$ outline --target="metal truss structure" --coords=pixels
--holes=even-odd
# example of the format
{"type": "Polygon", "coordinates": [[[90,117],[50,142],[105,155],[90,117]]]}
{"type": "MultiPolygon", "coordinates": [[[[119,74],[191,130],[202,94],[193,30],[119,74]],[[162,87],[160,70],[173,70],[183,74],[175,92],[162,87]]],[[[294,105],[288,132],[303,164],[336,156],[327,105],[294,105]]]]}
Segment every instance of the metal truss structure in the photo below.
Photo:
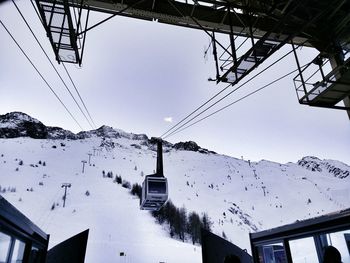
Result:
{"type": "Polygon", "coordinates": [[[82,33],[82,25],[84,25],[86,29],[88,23],[89,13],[89,10],[83,22],[82,9],[82,4],[80,7],[76,7],[69,4],[68,1],[57,1],[35,0],[37,5],[43,26],[44,26],[58,62],[64,62],[73,63],[81,65],[85,42],[86,33],[82,33]]]}
{"type": "MultiPolygon", "coordinates": [[[[321,55],[319,55],[305,67],[301,68],[297,55],[295,52],[299,73],[294,79],[293,79],[298,98],[300,103],[308,105],[329,108],[350,110],[350,105],[341,106],[336,104],[348,97],[350,93],[350,56],[340,65],[332,65],[332,60],[321,55]]],[[[344,57],[350,55],[349,52],[345,52],[344,57]]]]}
{"type": "Polygon", "coordinates": [[[305,94],[299,98],[300,103],[313,106],[332,107],[345,98],[346,110],[350,105],[350,87],[348,83],[349,62],[344,59],[344,55],[350,50],[350,0],[199,0],[36,0],[44,25],[58,60],[81,64],[84,47],[84,41],[86,32],[98,25],[117,15],[129,17],[202,30],[209,36],[212,42],[216,73],[215,81],[236,84],[261,64],[285,44],[292,44],[316,48],[320,53],[321,58],[333,60],[332,67],[334,72],[319,81],[320,86],[313,89],[305,88],[309,85],[302,76],[305,70],[299,67],[299,74],[295,80],[302,85],[296,85],[298,95],[301,90],[305,94]],[[91,27],[87,27],[89,11],[94,11],[110,13],[110,17],[91,27]],[[336,82],[344,82],[346,87],[341,87],[341,95],[334,96],[330,90],[337,88],[336,82]],[[218,40],[217,33],[225,34],[228,38],[227,45],[218,40]],[[82,9],[87,13],[84,17],[85,27],[82,31],[82,9]],[[314,99],[322,94],[327,98],[331,96],[332,100],[314,99]],[[329,82],[325,90],[318,88],[329,82]]]}

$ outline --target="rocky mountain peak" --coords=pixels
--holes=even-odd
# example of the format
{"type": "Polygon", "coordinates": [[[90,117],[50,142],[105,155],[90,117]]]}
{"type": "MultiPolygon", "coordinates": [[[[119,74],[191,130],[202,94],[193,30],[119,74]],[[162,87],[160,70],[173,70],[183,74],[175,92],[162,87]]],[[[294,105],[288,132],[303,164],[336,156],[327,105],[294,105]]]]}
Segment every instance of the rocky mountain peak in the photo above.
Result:
{"type": "Polygon", "coordinates": [[[216,154],[215,152],[207,150],[208,149],[202,148],[195,142],[193,141],[188,141],[186,142],[180,142],[173,145],[173,148],[178,150],[191,151],[203,153],[207,154],[210,153],[216,154]]]}
{"type": "Polygon", "coordinates": [[[329,160],[322,160],[317,157],[311,156],[306,156],[297,162],[298,165],[315,172],[327,172],[331,174],[335,177],[341,178],[342,179],[348,177],[350,174],[350,166],[347,165],[339,161],[329,160]]]}
{"type": "Polygon", "coordinates": [[[24,113],[20,112],[11,112],[3,115],[0,115],[0,123],[12,123],[14,124],[23,122],[27,121],[37,123],[41,123],[41,122],[34,118],[24,113]]]}
{"type": "Polygon", "coordinates": [[[8,138],[25,137],[29,137],[39,139],[43,139],[47,138],[48,134],[47,127],[42,123],[36,119],[31,117],[25,113],[19,112],[12,112],[4,115],[0,115],[0,138],[8,138]]]}

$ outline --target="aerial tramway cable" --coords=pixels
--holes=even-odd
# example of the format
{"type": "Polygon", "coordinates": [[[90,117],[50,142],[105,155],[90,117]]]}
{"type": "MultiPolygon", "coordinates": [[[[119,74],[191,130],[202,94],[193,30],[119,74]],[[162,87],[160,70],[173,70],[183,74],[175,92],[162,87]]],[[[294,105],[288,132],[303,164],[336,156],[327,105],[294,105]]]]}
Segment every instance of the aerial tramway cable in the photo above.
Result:
{"type": "Polygon", "coordinates": [[[162,138],[166,138],[170,136],[175,131],[177,131],[184,127],[187,124],[198,117],[223,100],[242,87],[257,77],[289,55],[294,51],[292,50],[291,50],[277,60],[272,63],[261,71],[253,76],[243,83],[227,94],[200,112],[190,119],[191,120],[185,121],[188,119],[206,105],[232,86],[231,84],[228,85],[208,100],[198,107],[193,111],[174,125],[160,136],[162,138]],[[184,123],[181,125],[179,124],[184,123]]]}
{"type": "Polygon", "coordinates": [[[64,62],[62,62],[62,64],[72,84],[75,90],[87,113],[94,127],[94,128],[98,128],[97,127],[90,114],[89,110],[88,110],[84,101],[82,98],[80,93],[73,80],[69,72],[66,67],[64,62]]]}
{"type": "MultiPolygon", "coordinates": [[[[298,69],[296,69],[282,76],[263,86],[251,92],[244,96],[225,106],[213,112],[198,120],[193,123],[190,124],[185,127],[182,126],[176,129],[171,133],[164,137],[164,139],[181,132],[202,121],[218,113],[227,108],[252,95],[268,87],[281,80],[294,73],[298,71],[298,69]]],[[[302,68],[306,66],[305,64],[302,68]]]]}
{"type": "MultiPolygon", "coordinates": [[[[93,129],[96,128],[96,124],[94,127],[91,123],[84,112],[72,93],[60,74],[54,65],[43,47],[38,39],[21,11],[16,3],[12,0],[12,2],[29,30],[35,39],[37,43],[46,57],[49,62],[56,73],[65,87],[83,115],[86,120],[93,129]]],[[[93,124],[95,124],[94,123],[89,112],[86,107],[85,104],[82,99],[79,92],[76,87],[74,83],[65,66],[63,65],[74,87],[88,114],[93,124]]]]}
{"type": "Polygon", "coordinates": [[[72,118],[79,127],[82,131],[83,130],[82,126],[79,123],[67,107],[48,82],[29,57],[11,33],[2,21],[0,19],[0,23],[15,43],[22,53],[27,59],[35,70],[39,75],[46,85],[59,101],[61,104],[72,118]]]}

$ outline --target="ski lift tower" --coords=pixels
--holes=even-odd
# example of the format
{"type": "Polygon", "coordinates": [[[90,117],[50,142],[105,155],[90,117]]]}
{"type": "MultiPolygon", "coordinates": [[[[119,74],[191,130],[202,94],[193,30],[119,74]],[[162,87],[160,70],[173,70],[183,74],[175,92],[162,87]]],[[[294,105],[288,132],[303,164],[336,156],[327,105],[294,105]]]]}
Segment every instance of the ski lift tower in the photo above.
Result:
{"type": "Polygon", "coordinates": [[[218,83],[223,82],[235,85],[244,78],[284,45],[293,44],[295,48],[301,46],[313,47],[319,51],[318,59],[311,61],[307,69],[300,66],[296,55],[299,73],[294,80],[300,103],[312,106],[347,110],[350,118],[350,70],[349,66],[350,36],[350,0],[194,0],[35,0],[37,8],[58,62],[82,63],[86,33],[95,27],[118,15],[201,30],[210,37],[212,45],[215,64],[215,77],[209,79],[218,83]],[[90,11],[109,13],[111,16],[94,25],[88,25],[90,11]],[[331,64],[331,70],[324,75],[323,64],[329,60],[331,64]],[[313,65],[323,68],[313,75],[313,71],[308,75],[306,71],[311,69],[313,65]],[[219,41],[218,34],[227,35],[225,42],[219,41]],[[318,81],[314,75],[320,76],[318,81]]]}

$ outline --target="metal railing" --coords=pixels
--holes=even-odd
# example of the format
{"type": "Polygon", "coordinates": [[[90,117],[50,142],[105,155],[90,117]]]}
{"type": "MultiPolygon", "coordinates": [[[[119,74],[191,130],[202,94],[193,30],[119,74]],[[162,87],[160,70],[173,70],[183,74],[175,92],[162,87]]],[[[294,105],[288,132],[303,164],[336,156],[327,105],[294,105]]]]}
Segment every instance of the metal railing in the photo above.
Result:
{"type": "MultiPolygon", "coordinates": [[[[343,55],[347,59],[344,64],[333,69],[330,60],[319,55],[311,62],[303,68],[299,70],[299,74],[293,79],[295,88],[299,102],[302,104],[312,104],[315,99],[330,88],[334,84],[336,84],[338,79],[340,78],[342,74],[347,68],[350,61],[350,58],[347,58],[348,52],[343,55]]],[[[350,83],[343,83],[349,85],[350,83]]]]}

